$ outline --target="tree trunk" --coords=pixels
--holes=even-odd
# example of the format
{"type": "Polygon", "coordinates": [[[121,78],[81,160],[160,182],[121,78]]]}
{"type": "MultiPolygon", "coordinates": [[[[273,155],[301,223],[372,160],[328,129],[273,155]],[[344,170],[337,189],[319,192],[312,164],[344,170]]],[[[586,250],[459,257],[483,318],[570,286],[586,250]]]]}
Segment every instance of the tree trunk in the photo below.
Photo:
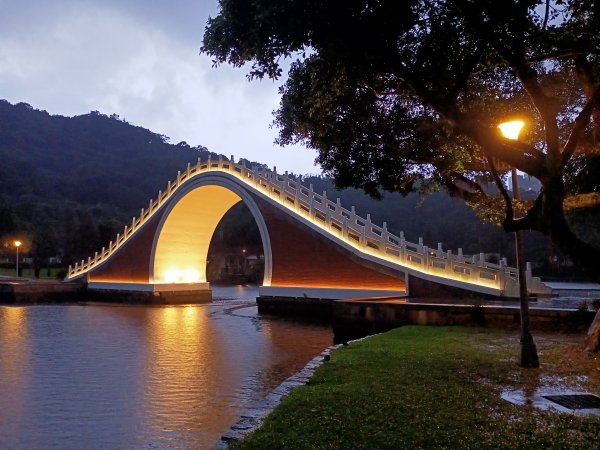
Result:
{"type": "MultiPolygon", "coordinates": [[[[600,282],[600,249],[582,241],[574,235],[565,217],[562,207],[558,210],[553,210],[549,205],[547,209],[544,213],[544,220],[550,224],[549,235],[551,239],[565,255],[569,257],[573,263],[583,268],[593,281],[600,282]]],[[[549,203],[553,200],[546,200],[549,203]]]]}
{"type": "MultiPolygon", "coordinates": [[[[600,282],[600,264],[598,263],[600,256],[600,251],[582,242],[578,239],[569,230],[558,237],[552,236],[552,240],[557,244],[561,251],[570,257],[574,264],[584,268],[593,281],[600,282]]],[[[600,309],[588,331],[586,347],[586,351],[591,352],[600,352],[600,309]]]]}
{"type": "Polygon", "coordinates": [[[600,351],[600,309],[598,309],[594,319],[588,331],[585,351],[590,352],[596,352],[600,351]]]}
{"type": "MultiPolygon", "coordinates": [[[[572,231],[565,217],[562,203],[564,198],[561,179],[544,185],[544,203],[542,215],[544,223],[549,224],[549,234],[551,239],[558,247],[566,255],[577,265],[581,267],[586,271],[593,281],[600,282],[600,250],[578,239],[572,231]]],[[[587,338],[586,351],[596,352],[600,351],[600,311],[596,316],[588,332],[587,338]]]]}

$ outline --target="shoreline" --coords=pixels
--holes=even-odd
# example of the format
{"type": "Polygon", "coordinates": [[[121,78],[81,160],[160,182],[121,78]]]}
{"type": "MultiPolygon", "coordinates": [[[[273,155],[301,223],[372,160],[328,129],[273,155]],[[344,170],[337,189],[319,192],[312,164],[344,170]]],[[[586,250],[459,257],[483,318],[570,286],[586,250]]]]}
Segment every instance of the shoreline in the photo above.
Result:
{"type": "Polygon", "coordinates": [[[296,389],[307,384],[317,368],[321,367],[324,363],[330,360],[331,352],[341,347],[367,339],[375,335],[369,335],[340,344],[335,344],[326,348],[316,356],[309,361],[303,368],[285,380],[252,407],[247,409],[241,414],[236,422],[224,433],[214,447],[215,450],[226,450],[232,442],[237,442],[253,432],[259,428],[267,417],[281,403],[282,399],[296,389]]]}

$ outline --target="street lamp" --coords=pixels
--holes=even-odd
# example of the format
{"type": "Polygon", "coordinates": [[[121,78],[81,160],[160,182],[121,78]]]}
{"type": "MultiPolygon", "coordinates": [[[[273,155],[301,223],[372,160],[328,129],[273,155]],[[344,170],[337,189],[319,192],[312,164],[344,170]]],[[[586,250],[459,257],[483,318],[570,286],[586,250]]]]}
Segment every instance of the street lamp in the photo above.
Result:
{"type": "MultiPolygon", "coordinates": [[[[523,234],[522,230],[515,230],[516,253],[518,274],[520,306],[521,332],[520,342],[521,346],[521,350],[520,367],[526,367],[535,368],[539,367],[539,362],[536,345],[529,331],[529,318],[528,297],[523,240],[523,234]]],[[[524,125],[523,121],[516,120],[499,124],[498,127],[505,138],[512,140],[517,140],[520,132],[524,125]]],[[[513,200],[521,200],[519,189],[517,171],[515,167],[511,167],[513,200]]]]}
{"type": "Polygon", "coordinates": [[[19,277],[19,248],[22,244],[22,242],[18,240],[17,240],[13,243],[16,248],[16,277],[19,277]]]}
{"type": "Polygon", "coordinates": [[[513,121],[505,122],[498,125],[498,127],[504,137],[510,140],[517,140],[521,130],[524,126],[524,122],[519,120],[515,120],[513,121]]]}

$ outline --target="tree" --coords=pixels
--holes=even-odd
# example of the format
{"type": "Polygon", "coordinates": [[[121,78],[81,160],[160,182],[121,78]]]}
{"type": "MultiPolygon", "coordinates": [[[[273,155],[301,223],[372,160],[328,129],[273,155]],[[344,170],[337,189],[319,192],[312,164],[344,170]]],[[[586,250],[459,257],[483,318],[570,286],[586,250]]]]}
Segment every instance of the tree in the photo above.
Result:
{"type": "Polygon", "coordinates": [[[32,250],[31,255],[33,259],[33,263],[34,277],[39,278],[41,269],[49,263],[49,257],[58,255],[58,241],[57,230],[53,228],[50,224],[44,222],[36,227],[32,240],[32,250]]]}
{"type": "Polygon", "coordinates": [[[2,220],[0,220],[0,236],[11,233],[15,232],[17,229],[16,219],[14,211],[12,207],[3,203],[0,199],[0,217],[2,217],[2,220]]]}
{"type": "Polygon", "coordinates": [[[83,211],[76,224],[69,226],[71,233],[68,239],[68,245],[66,245],[66,260],[70,263],[74,263],[87,257],[91,257],[98,248],[99,235],[98,226],[89,211],[83,211]]]}
{"type": "MultiPolygon", "coordinates": [[[[301,142],[319,151],[317,160],[340,186],[360,187],[377,197],[381,189],[404,192],[440,186],[461,197],[488,219],[500,221],[506,231],[536,230],[546,235],[575,263],[585,268],[594,280],[600,280],[600,249],[575,234],[570,223],[571,215],[583,210],[597,220],[600,202],[600,2],[567,0],[364,0],[349,2],[329,0],[256,0],[220,0],[220,14],[208,20],[202,50],[213,57],[215,65],[227,62],[240,67],[251,61],[249,79],[278,78],[283,75],[282,60],[291,60],[275,121],[280,130],[279,144],[301,142]],[[513,201],[504,183],[505,175],[511,166],[538,179],[543,187],[534,201],[513,201]],[[517,115],[528,123],[524,138],[515,142],[501,137],[497,124],[517,115]],[[499,196],[483,188],[492,179],[498,187],[499,196]]],[[[600,334],[600,319],[593,334],[600,334]]]]}

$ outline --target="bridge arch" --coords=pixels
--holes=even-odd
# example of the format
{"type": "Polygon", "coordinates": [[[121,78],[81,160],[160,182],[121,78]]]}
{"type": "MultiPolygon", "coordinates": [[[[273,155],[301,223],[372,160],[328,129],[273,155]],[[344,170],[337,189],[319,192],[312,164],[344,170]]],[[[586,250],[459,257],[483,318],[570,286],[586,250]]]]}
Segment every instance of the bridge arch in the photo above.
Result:
{"type": "Polygon", "coordinates": [[[268,229],[260,210],[252,196],[235,178],[222,173],[215,174],[210,172],[202,176],[196,177],[187,182],[171,199],[161,218],[154,235],[150,257],[149,275],[151,283],[186,283],[206,282],[206,270],[208,250],[215,229],[227,211],[240,201],[244,202],[250,211],[258,227],[263,246],[263,252],[265,260],[263,286],[270,286],[272,273],[273,260],[268,229]]]}
{"type": "MultiPolygon", "coordinates": [[[[418,243],[407,242],[402,232],[397,236],[391,233],[384,222],[382,227],[373,223],[369,215],[363,217],[328,198],[301,184],[298,180],[257,167],[250,169],[244,163],[236,164],[219,158],[190,165],[153,200],[106,248],[69,268],[66,281],[85,280],[89,289],[158,293],[181,292],[187,290],[208,291],[209,287],[205,281],[207,251],[215,228],[227,210],[241,200],[247,205],[259,228],[265,256],[265,273],[260,295],[276,297],[345,298],[354,296],[395,295],[409,291],[410,295],[438,295],[448,292],[473,292],[486,295],[512,297],[519,293],[515,269],[507,266],[504,259],[498,264],[486,262],[483,254],[468,257],[459,252],[426,247],[420,238],[418,243]]],[[[528,271],[529,291],[545,293],[548,289],[528,271]]]]}

